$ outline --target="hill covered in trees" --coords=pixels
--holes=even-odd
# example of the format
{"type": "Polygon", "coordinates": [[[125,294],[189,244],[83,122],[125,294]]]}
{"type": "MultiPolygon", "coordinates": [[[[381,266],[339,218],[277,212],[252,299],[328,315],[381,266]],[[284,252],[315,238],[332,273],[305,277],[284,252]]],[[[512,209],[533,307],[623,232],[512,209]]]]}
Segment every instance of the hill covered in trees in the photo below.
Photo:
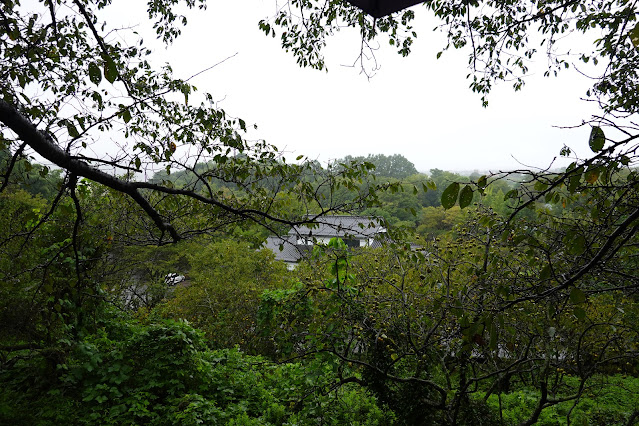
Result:
{"type": "MultiPolygon", "coordinates": [[[[271,251],[258,250],[267,234],[262,228],[239,223],[176,244],[158,247],[145,245],[145,215],[115,191],[105,191],[85,180],[78,183],[76,198],[84,213],[82,229],[76,230],[73,198],[52,196],[61,184],[60,173],[40,173],[42,166],[24,163],[0,198],[3,213],[3,303],[0,313],[3,324],[0,411],[3,421],[14,423],[89,422],[141,423],[254,422],[261,424],[312,423],[328,417],[333,423],[398,424],[445,422],[452,409],[460,423],[481,416],[485,424],[522,421],[534,413],[536,399],[532,396],[539,373],[556,380],[556,399],[539,417],[548,423],[570,411],[577,420],[615,415],[622,424],[634,414],[637,364],[632,343],[639,306],[631,291],[601,292],[601,281],[567,295],[570,304],[524,304],[514,311],[501,308],[522,298],[529,287],[553,278],[540,256],[566,257],[583,254],[579,237],[561,228],[572,220],[583,220],[582,205],[539,201],[518,214],[511,193],[532,190],[522,174],[491,184],[464,206],[445,209],[442,196],[453,184],[471,184],[471,178],[433,168],[428,175],[415,173],[401,179],[375,174],[374,181],[389,183],[377,196],[375,206],[353,211],[383,218],[396,242],[382,248],[349,252],[339,239],[291,272],[275,260],[271,251]],[[463,389],[459,368],[471,368],[478,386],[464,389],[464,406],[447,396],[451,389],[463,389]],[[515,226],[505,239],[489,238],[491,230],[504,225],[513,213],[515,226]],[[598,409],[601,395],[620,388],[617,402],[598,409]],[[400,241],[418,241],[420,250],[407,250],[400,241]],[[167,279],[172,273],[185,277],[180,283],[167,279]],[[79,277],[74,254],[82,255],[79,277]],[[493,379],[495,365],[485,364],[491,358],[501,375],[493,379]],[[76,233],[75,242],[57,237],[76,233]],[[609,333],[593,334],[592,328],[607,329],[609,333]],[[426,404],[414,404],[415,398],[426,398],[426,404]],[[555,233],[541,239],[551,225],[555,233]]],[[[184,171],[153,177],[178,188],[192,184],[190,174],[206,174],[206,164],[184,171]]],[[[290,208],[292,217],[307,212],[291,192],[275,200],[290,208]]],[[[332,195],[349,201],[354,192],[337,187],[332,195]]],[[[215,189],[231,193],[242,189],[219,181],[215,189]]],[[[626,259],[616,272],[632,267],[626,259]]],[[[191,213],[185,223],[200,219],[191,213]]],[[[335,165],[356,161],[346,157],[335,165]]]]}

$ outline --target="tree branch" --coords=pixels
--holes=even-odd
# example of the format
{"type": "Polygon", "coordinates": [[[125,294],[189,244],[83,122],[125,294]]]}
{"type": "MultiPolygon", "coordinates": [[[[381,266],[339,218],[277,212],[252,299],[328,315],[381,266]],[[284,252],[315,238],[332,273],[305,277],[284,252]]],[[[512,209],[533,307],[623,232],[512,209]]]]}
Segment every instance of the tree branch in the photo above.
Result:
{"type": "Polygon", "coordinates": [[[0,188],[0,193],[8,186],[10,176],[17,161],[20,156],[24,150],[27,144],[23,143],[16,151],[12,157],[10,162],[7,168],[7,171],[4,176],[4,179],[0,188]]]}
{"type": "Polygon", "coordinates": [[[174,241],[178,241],[181,237],[171,224],[164,222],[161,216],[141,194],[135,185],[103,172],[82,161],[76,159],[56,145],[49,135],[40,131],[12,105],[0,99],[0,121],[17,134],[19,138],[40,155],[49,161],[79,177],[84,177],[128,195],[144,210],[162,232],[168,232],[174,241]]]}

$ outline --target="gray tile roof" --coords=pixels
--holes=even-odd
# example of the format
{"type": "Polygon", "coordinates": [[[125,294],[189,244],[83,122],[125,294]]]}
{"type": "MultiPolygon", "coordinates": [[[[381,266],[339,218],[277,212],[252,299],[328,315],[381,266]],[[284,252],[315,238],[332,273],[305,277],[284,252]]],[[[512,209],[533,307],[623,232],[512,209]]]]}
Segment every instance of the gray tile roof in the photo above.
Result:
{"type": "Polygon", "coordinates": [[[264,243],[263,247],[271,250],[275,255],[276,260],[279,260],[287,262],[297,262],[302,258],[305,251],[302,247],[296,244],[296,238],[287,236],[281,237],[276,237],[272,236],[267,238],[266,242],[264,243]]]}
{"type": "MultiPolygon", "coordinates": [[[[288,235],[280,237],[274,236],[268,237],[263,247],[273,251],[277,260],[293,263],[310,254],[313,245],[296,244],[299,237],[309,238],[334,237],[361,239],[375,238],[370,246],[375,247],[381,247],[379,239],[384,237],[386,229],[379,225],[378,219],[372,217],[356,216],[324,216],[314,219],[316,226],[304,225],[291,229],[288,235]]],[[[305,219],[311,220],[314,216],[306,216],[305,219]]]]}
{"type": "MultiPolygon", "coordinates": [[[[387,231],[379,224],[379,220],[373,217],[359,216],[349,216],[340,215],[336,216],[324,216],[314,219],[315,225],[304,225],[294,228],[289,231],[289,236],[328,237],[343,237],[347,236],[352,238],[363,239],[371,238],[387,231]]],[[[305,219],[312,219],[312,216],[306,216],[305,219]]]]}

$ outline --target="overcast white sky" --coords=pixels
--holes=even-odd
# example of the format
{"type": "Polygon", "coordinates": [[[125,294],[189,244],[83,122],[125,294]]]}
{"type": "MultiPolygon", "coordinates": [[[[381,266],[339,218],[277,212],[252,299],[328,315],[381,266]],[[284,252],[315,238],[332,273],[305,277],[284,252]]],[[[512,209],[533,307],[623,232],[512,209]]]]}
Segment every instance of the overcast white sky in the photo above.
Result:
{"type": "MultiPolygon", "coordinates": [[[[489,108],[482,108],[480,98],[468,89],[466,53],[462,51],[448,51],[439,61],[434,58],[443,45],[443,36],[431,31],[435,23],[423,7],[416,6],[418,38],[410,56],[404,59],[384,43],[376,55],[381,68],[370,81],[356,69],[342,66],[352,64],[358,54],[360,41],[356,32],[344,31],[330,41],[325,53],[329,72],[298,68],[293,56],[280,49],[279,39],[267,38],[258,28],[258,21],[275,13],[275,0],[217,0],[209,2],[208,10],[188,13],[189,23],[182,35],[169,49],[159,48],[154,59],[158,62],[170,61],[177,76],[185,78],[236,53],[235,57],[192,80],[201,92],[210,92],[227,112],[260,127],[250,137],[262,138],[295,156],[303,154],[323,162],[348,155],[387,154],[403,154],[422,172],[434,168],[465,171],[521,168],[522,164],[546,167],[565,143],[582,156],[588,155],[587,141],[590,129],[563,130],[552,127],[578,124],[596,111],[593,105],[579,100],[592,83],[571,69],[556,78],[542,77],[546,58],[542,55],[538,56],[539,67],[522,91],[515,93],[508,83],[498,86],[490,97],[489,108]]],[[[144,11],[144,2],[117,0],[106,20],[126,24],[142,23],[138,30],[148,42],[153,38],[144,11]]]]}

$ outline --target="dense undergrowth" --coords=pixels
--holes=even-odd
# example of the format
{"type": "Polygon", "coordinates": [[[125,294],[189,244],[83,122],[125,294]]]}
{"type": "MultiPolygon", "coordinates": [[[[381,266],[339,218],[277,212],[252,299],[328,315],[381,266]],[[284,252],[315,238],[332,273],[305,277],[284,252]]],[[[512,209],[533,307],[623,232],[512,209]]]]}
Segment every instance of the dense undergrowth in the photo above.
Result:
{"type": "Polygon", "coordinates": [[[70,355],[64,359],[55,359],[55,354],[46,354],[28,359],[17,359],[14,368],[2,374],[3,390],[0,394],[0,424],[90,424],[111,425],[134,424],[173,425],[222,424],[252,425],[319,424],[356,424],[379,425],[394,423],[395,415],[379,406],[374,398],[359,386],[348,385],[331,390],[328,386],[336,376],[332,370],[321,366],[306,366],[301,363],[275,364],[261,357],[245,355],[237,349],[208,350],[202,333],[183,322],[165,321],[150,325],[141,325],[131,321],[119,321],[116,326],[112,323],[95,334],[87,336],[71,348],[70,355]]]}
{"type": "MultiPolygon", "coordinates": [[[[203,334],[185,322],[166,320],[147,325],[115,315],[95,333],[85,336],[71,347],[24,357],[15,356],[13,368],[0,374],[3,389],[0,393],[0,424],[27,425],[85,424],[106,425],[134,424],[175,425],[221,424],[230,425],[296,425],[300,424],[359,425],[415,424],[415,419],[408,421],[402,412],[397,413],[382,404],[365,388],[353,383],[336,386],[340,372],[332,363],[300,362],[275,363],[263,357],[246,355],[237,348],[214,350],[208,349],[203,334]]],[[[639,378],[619,375],[599,376],[579,400],[561,403],[544,410],[538,422],[542,425],[628,425],[633,411],[639,404],[639,378]]],[[[484,404],[482,391],[475,394],[463,411],[458,424],[493,425],[514,425],[526,420],[534,409],[538,397],[535,388],[521,387],[510,392],[490,396],[484,404]]],[[[567,378],[567,385],[578,386],[577,379],[567,378]]],[[[429,421],[444,421],[436,416],[429,421]]]]}

